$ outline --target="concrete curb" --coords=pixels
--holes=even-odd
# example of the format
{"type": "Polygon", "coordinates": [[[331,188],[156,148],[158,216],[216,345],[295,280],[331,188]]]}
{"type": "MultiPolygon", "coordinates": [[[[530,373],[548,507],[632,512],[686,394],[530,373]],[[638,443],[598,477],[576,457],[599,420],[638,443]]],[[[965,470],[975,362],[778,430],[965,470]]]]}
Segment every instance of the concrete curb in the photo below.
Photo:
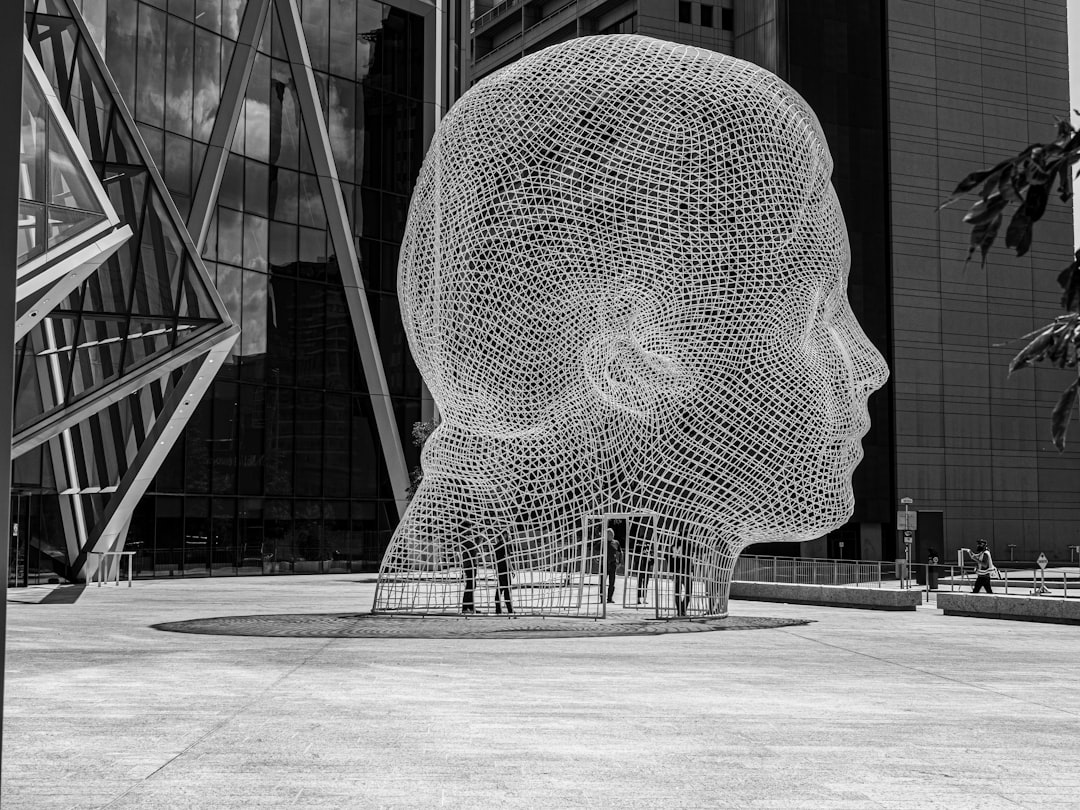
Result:
{"type": "Polygon", "coordinates": [[[1080,624],[1080,599],[1067,600],[1059,597],[1042,597],[978,594],[954,592],[938,592],[937,605],[946,615],[1065,624],[1080,624]]]}
{"type": "Polygon", "coordinates": [[[904,590],[866,587],[787,584],[735,581],[731,583],[730,598],[764,601],[876,610],[916,610],[923,600],[923,591],[914,589],[904,590]]]}

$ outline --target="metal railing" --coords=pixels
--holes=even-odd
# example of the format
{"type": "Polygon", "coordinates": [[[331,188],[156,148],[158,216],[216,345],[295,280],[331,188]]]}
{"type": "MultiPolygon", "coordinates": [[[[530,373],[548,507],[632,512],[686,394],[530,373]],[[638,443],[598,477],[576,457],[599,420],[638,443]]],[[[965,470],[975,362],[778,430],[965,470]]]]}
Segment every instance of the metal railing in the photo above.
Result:
{"type": "MultiPolygon", "coordinates": [[[[1068,598],[1080,598],[1080,576],[1070,579],[1070,571],[1048,568],[1044,571],[1030,568],[1018,569],[1009,569],[998,566],[996,576],[991,576],[991,587],[1007,595],[1024,595],[1068,598]],[[1051,576],[1047,578],[1047,572],[1051,572],[1051,576]]],[[[948,579],[950,591],[954,591],[958,588],[968,588],[973,587],[976,573],[975,566],[954,566],[950,565],[948,579]]]]}
{"type": "Polygon", "coordinates": [[[517,6],[522,4],[525,0],[503,0],[503,1],[477,17],[473,20],[472,29],[474,31],[478,30],[489,22],[500,17],[517,6]]]}
{"type": "Polygon", "coordinates": [[[873,586],[882,587],[882,563],[873,561],[744,555],[737,559],[732,579],[740,581],[799,584],[873,586]]]}
{"type": "Polygon", "coordinates": [[[485,60],[506,48],[512,45],[520,44],[523,37],[522,33],[516,34],[508,40],[480,56],[476,58],[475,62],[479,63],[485,60]]]}
{"type": "MultiPolygon", "coordinates": [[[[933,565],[922,563],[885,562],[833,559],[743,555],[736,560],[732,580],[753,582],[881,587],[885,579],[897,586],[924,591],[929,602],[930,593],[943,589],[954,591],[974,586],[975,566],[933,565]]],[[[1013,569],[998,567],[998,574],[990,580],[994,592],[1009,595],[1035,595],[1052,598],[1080,598],[1080,573],[1051,568],[1043,572],[1029,568],[1013,569]]]]}
{"type": "Polygon", "coordinates": [[[570,0],[570,1],[548,13],[525,29],[526,34],[539,26],[543,25],[564,11],[577,5],[578,0],[570,0]]]}

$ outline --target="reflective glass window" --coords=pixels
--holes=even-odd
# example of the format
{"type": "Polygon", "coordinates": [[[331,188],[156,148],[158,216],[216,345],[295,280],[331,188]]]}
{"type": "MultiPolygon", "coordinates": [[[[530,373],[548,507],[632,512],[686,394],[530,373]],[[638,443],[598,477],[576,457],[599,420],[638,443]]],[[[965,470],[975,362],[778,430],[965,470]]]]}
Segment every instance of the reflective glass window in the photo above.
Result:
{"type": "Polygon", "coordinates": [[[194,18],[198,25],[206,28],[214,32],[221,32],[222,8],[222,0],[195,0],[195,14],[194,18]]]}
{"type": "Polygon", "coordinates": [[[109,0],[106,27],[106,45],[105,52],[107,65],[123,99],[134,109],[136,78],[136,73],[138,5],[135,0],[109,0]]]}
{"type": "Polygon", "coordinates": [[[22,199],[42,202],[46,201],[47,141],[47,124],[49,113],[45,99],[35,82],[29,79],[29,68],[24,68],[23,89],[23,100],[20,143],[19,195],[22,199]]]}
{"type": "Polygon", "coordinates": [[[244,271],[242,330],[240,339],[241,351],[245,364],[254,360],[263,361],[267,352],[268,282],[267,276],[259,272],[244,271]]]}
{"type": "Polygon", "coordinates": [[[323,464],[324,476],[323,494],[332,497],[348,497],[350,481],[349,474],[349,397],[344,394],[329,394],[325,395],[323,464]]]}
{"type": "Polygon", "coordinates": [[[164,124],[165,72],[162,68],[162,57],[166,52],[166,13],[140,2],[138,6],[138,18],[137,71],[135,116],[141,122],[160,127],[164,124]]]}
{"type": "Polygon", "coordinates": [[[239,448],[238,491],[242,494],[259,494],[263,491],[264,443],[264,401],[266,389],[262,386],[241,385],[238,413],[239,425],[239,448]]]}
{"type": "Polygon", "coordinates": [[[249,214],[244,216],[244,267],[251,269],[263,271],[267,271],[268,237],[268,221],[262,217],[254,216],[249,214]]]}
{"type": "Polygon", "coordinates": [[[195,28],[195,41],[192,116],[192,136],[203,141],[209,140],[219,103],[221,91],[220,80],[220,38],[201,28],[195,28]]]}
{"type": "Polygon", "coordinates": [[[212,439],[213,443],[211,489],[214,494],[227,494],[235,492],[237,457],[237,422],[236,409],[238,394],[237,383],[219,380],[215,383],[211,400],[212,410],[212,439]]]}
{"type": "Polygon", "coordinates": [[[293,470],[295,435],[294,423],[295,401],[295,389],[271,386],[266,389],[265,454],[265,490],[268,494],[291,495],[293,487],[293,470]]]}
{"type": "Polygon", "coordinates": [[[190,137],[192,133],[193,99],[194,39],[194,27],[191,23],[170,15],[168,19],[167,38],[165,120],[165,129],[190,137]]]}
{"type": "Polygon", "coordinates": [[[323,443],[323,394],[319,391],[298,390],[296,394],[296,441],[294,449],[295,465],[295,493],[299,496],[304,495],[311,496],[321,494],[323,463],[322,455],[323,443]]]}
{"type": "Polygon", "coordinates": [[[211,554],[210,563],[212,571],[224,574],[235,574],[238,561],[237,554],[236,519],[235,514],[237,499],[214,497],[212,507],[211,554]]]}

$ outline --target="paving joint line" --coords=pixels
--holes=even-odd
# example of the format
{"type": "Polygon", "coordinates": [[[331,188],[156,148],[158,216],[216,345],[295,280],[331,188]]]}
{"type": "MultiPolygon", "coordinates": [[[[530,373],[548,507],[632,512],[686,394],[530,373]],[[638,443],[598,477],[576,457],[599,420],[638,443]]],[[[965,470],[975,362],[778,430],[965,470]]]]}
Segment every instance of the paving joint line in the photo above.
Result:
{"type": "Polygon", "coordinates": [[[101,807],[105,810],[128,795],[138,787],[150,780],[212,736],[285,680],[324,651],[338,639],[331,638],[296,664],[238,707],[226,717],[221,720],[182,750],[171,757],[151,772],[132,784],[128,788],[101,807]]]}
{"type": "Polygon", "coordinates": [[[1025,704],[1062,712],[1071,716],[1080,716],[1078,712],[1019,697],[984,686],[971,683],[946,675],[929,671],[918,667],[839,645],[831,642],[802,635],[787,628],[782,627],[777,630],[807,641],[850,653],[926,675],[930,677],[937,678],[975,689],[985,691],[997,696],[1018,701],[1025,704]]]}

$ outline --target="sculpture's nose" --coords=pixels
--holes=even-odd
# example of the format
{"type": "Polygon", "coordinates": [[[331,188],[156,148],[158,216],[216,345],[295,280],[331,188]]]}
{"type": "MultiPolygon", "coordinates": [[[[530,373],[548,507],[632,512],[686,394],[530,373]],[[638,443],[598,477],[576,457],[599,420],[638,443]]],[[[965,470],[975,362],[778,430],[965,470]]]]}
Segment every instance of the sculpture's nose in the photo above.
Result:
{"type": "Polygon", "coordinates": [[[859,324],[855,322],[854,329],[856,341],[856,349],[853,354],[854,368],[854,378],[857,386],[868,395],[881,388],[888,379],[890,371],[884,358],[876,346],[872,343],[859,324]]]}

